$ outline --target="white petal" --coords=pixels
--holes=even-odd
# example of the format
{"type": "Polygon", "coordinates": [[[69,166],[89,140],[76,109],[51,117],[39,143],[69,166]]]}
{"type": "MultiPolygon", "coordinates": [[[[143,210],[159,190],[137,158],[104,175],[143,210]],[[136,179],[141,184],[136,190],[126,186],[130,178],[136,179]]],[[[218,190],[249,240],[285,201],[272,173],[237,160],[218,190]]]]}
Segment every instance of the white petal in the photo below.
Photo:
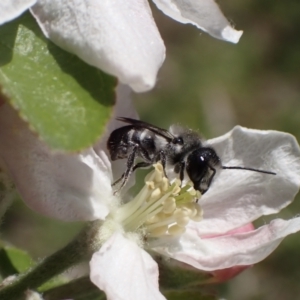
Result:
{"type": "Polygon", "coordinates": [[[234,43],[238,42],[243,32],[234,30],[230,24],[224,16],[218,6],[214,0],[153,0],[159,8],[167,15],[181,23],[190,23],[196,26],[216,38],[225,40],[234,43]]]}
{"type": "Polygon", "coordinates": [[[36,0],[1,0],[0,5],[0,25],[11,20],[12,20],[20,15],[34,4],[35,4],[36,0]]]}
{"type": "Polygon", "coordinates": [[[106,241],[100,250],[94,254],[90,263],[90,278],[93,283],[106,293],[108,299],[115,300],[148,300],[165,299],[159,291],[158,282],[158,267],[156,263],[147,252],[142,249],[134,242],[126,238],[120,233],[116,233],[107,241],[106,241]]]}
{"type": "Polygon", "coordinates": [[[263,226],[256,230],[245,233],[239,233],[231,235],[205,239],[201,238],[197,229],[197,224],[194,226],[189,226],[188,230],[181,236],[180,240],[165,240],[163,244],[155,246],[153,250],[188,264],[196,268],[207,271],[212,271],[218,269],[224,269],[240,265],[242,266],[254,264],[262,260],[270,254],[279,245],[283,238],[290,234],[294,233],[300,230],[300,218],[296,218],[286,221],[281,219],[277,219],[273,221],[268,225],[263,226]]]}
{"type": "Polygon", "coordinates": [[[39,140],[36,135],[29,130],[27,124],[20,119],[17,114],[7,103],[0,107],[0,156],[5,164],[7,169],[16,185],[18,190],[26,204],[40,213],[66,221],[104,219],[109,211],[109,207],[114,200],[111,188],[111,173],[109,161],[104,152],[100,153],[101,157],[95,154],[93,149],[86,150],[80,154],[66,154],[50,152],[46,145],[39,140]]]}
{"type": "Polygon", "coordinates": [[[201,221],[199,229],[202,235],[223,233],[249,223],[263,215],[267,215],[276,213],[292,202],[299,189],[300,183],[300,153],[299,146],[295,138],[291,135],[286,133],[274,131],[265,131],[253,130],[240,127],[236,127],[231,131],[222,137],[208,141],[209,144],[213,146],[225,166],[241,166],[254,168],[276,172],[278,175],[270,175],[250,171],[236,170],[221,170],[219,176],[216,177],[207,193],[201,198],[199,202],[203,209],[205,218],[201,221]]]}
{"type": "Polygon", "coordinates": [[[122,0],[53,0],[40,0],[31,10],[45,34],[55,43],[66,50],[76,54],[86,62],[118,77],[120,81],[129,85],[137,92],[149,90],[154,86],[157,73],[165,57],[165,48],[154,21],[147,1],[143,0],[126,1],[122,0]]]}

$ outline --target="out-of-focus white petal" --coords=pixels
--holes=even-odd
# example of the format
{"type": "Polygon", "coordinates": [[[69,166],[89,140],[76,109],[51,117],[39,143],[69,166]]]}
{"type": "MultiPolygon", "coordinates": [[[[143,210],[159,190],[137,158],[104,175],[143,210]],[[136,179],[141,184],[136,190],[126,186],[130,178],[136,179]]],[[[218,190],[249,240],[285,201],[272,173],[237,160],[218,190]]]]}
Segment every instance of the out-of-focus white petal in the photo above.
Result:
{"type": "Polygon", "coordinates": [[[290,234],[294,233],[300,230],[300,218],[295,218],[287,221],[281,219],[277,219],[273,221],[268,225],[263,226],[256,230],[244,233],[240,233],[224,236],[219,236],[214,238],[202,239],[198,230],[198,224],[189,224],[186,232],[178,240],[174,239],[170,239],[160,240],[160,245],[153,244],[151,248],[159,253],[173,258],[191,265],[199,269],[209,271],[213,271],[217,269],[223,269],[241,265],[249,265],[254,264],[262,260],[266,257],[279,245],[283,238],[290,234]]]}
{"type": "Polygon", "coordinates": [[[276,213],[292,202],[299,189],[300,183],[300,153],[299,146],[295,138],[291,135],[286,133],[274,131],[262,131],[243,128],[238,126],[228,133],[218,138],[208,141],[209,144],[213,146],[225,166],[241,166],[254,168],[276,172],[278,175],[270,175],[250,171],[236,170],[221,170],[219,175],[215,178],[209,190],[199,201],[204,213],[204,219],[200,222],[199,231],[202,235],[211,234],[220,234],[252,222],[261,216],[276,213]]]}
{"type": "Polygon", "coordinates": [[[31,10],[45,34],[55,43],[66,50],[76,54],[86,62],[103,70],[108,73],[117,76],[124,83],[129,85],[137,92],[145,91],[151,89],[155,84],[157,72],[165,57],[165,48],[151,13],[148,2],[144,0],[133,0],[129,1],[119,0],[39,0],[31,10]]]}
{"type": "MultiPolygon", "coordinates": [[[[27,289],[25,293],[24,292],[25,296],[25,299],[28,300],[44,300],[44,299],[41,294],[33,290],[27,289]]],[[[71,299],[64,299],[67,300],[73,300],[71,299]]]]}
{"type": "Polygon", "coordinates": [[[179,22],[184,23],[190,23],[196,26],[216,38],[225,40],[234,43],[238,42],[243,32],[234,30],[230,24],[224,16],[218,6],[214,0],[153,0],[154,3],[156,3],[157,7],[163,11],[167,15],[179,22]]]}
{"type": "Polygon", "coordinates": [[[0,25],[13,19],[17,17],[23,13],[26,10],[36,3],[36,0],[1,0],[0,3],[0,25]]]}
{"type": "Polygon", "coordinates": [[[120,233],[116,232],[110,239],[106,241],[99,251],[94,254],[90,263],[90,278],[93,283],[106,293],[108,299],[117,300],[157,300],[161,300],[166,298],[159,292],[158,281],[158,267],[156,263],[147,252],[142,249],[134,242],[126,238],[120,233]]]}
{"type": "Polygon", "coordinates": [[[111,188],[111,172],[109,160],[104,152],[100,152],[98,157],[93,149],[89,149],[79,154],[70,154],[54,153],[29,130],[27,125],[8,104],[3,104],[0,108],[0,156],[2,159],[5,167],[16,185],[18,190],[26,204],[40,213],[66,221],[85,220],[104,219],[109,212],[110,206],[114,200],[111,188]]]}

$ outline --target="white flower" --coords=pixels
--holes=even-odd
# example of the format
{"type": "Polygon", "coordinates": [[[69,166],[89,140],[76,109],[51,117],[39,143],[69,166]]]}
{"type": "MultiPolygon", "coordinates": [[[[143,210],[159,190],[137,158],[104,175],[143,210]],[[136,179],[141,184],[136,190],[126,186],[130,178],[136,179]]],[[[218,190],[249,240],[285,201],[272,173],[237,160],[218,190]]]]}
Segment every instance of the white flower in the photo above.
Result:
{"type": "MultiPolygon", "coordinates": [[[[140,193],[131,201],[126,204],[120,203],[121,199],[113,195],[111,186],[112,178],[111,165],[101,143],[94,149],[89,149],[80,154],[68,155],[50,152],[27,128],[25,124],[9,106],[5,104],[0,107],[0,157],[6,164],[6,169],[12,176],[20,193],[27,204],[39,212],[64,220],[104,220],[98,236],[102,243],[101,249],[93,255],[91,262],[91,280],[106,293],[109,299],[164,299],[158,288],[158,265],[145,250],[150,250],[208,272],[239,266],[246,266],[259,262],[272,252],[284,237],[300,230],[300,218],[296,217],[290,220],[275,219],[270,223],[255,230],[241,231],[235,230],[265,215],[276,213],[291,203],[299,189],[300,181],[300,149],[294,137],[285,133],[274,131],[262,131],[243,128],[238,126],[223,136],[207,141],[215,149],[225,165],[249,166],[276,172],[276,176],[247,171],[235,170],[222,170],[206,194],[201,197],[198,203],[188,202],[184,212],[172,211],[173,200],[166,200],[173,197],[176,205],[184,192],[187,200],[193,199],[193,189],[183,186],[180,194],[175,182],[171,187],[162,176],[147,178],[148,182],[140,193]],[[155,209],[162,208],[171,215],[167,220],[164,215],[154,216],[149,220],[151,208],[143,202],[150,197],[155,209]],[[200,222],[202,210],[203,218],[200,222]]],[[[127,117],[128,95],[119,92],[125,99],[117,102],[123,105],[121,110],[117,105],[116,112],[120,109],[127,117]]]]}
{"type": "MultiPolygon", "coordinates": [[[[162,64],[165,57],[165,47],[152,16],[149,4],[146,0],[57,0],[1,0],[0,7],[0,25],[18,16],[25,10],[31,7],[31,11],[46,36],[59,46],[77,55],[86,62],[118,77],[120,81],[129,85],[137,92],[149,90],[154,86],[158,70],[162,64]]],[[[207,32],[217,38],[232,42],[237,43],[242,33],[233,29],[221,12],[214,0],[153,0],[156,4],[165,14],[182,23],[190,23],[207,32]]]]}

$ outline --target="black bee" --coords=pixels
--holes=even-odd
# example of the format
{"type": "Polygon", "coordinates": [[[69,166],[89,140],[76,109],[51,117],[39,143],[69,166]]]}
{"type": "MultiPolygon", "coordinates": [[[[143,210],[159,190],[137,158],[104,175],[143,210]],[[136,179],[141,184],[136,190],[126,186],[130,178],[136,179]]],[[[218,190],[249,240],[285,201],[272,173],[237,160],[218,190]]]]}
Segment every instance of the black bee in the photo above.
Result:
{"type": "Polygon", "coordinates": [[[220,159],[213,148],[205,146],[203,140],[197,132],[175,125],[171,126],[169,131],[155,126],[145,122],[133,119],[120,117],[116,119],[129,124],[113,131],[108,140],[107,145],[112,161],[127,158],[127,167],[121,178],[112,184],[114,185],[121,181],[120,190],[127,182],[132,172],[139,168],[144,168],[150,166],[157,161],[161,161],[166,176],[172,171],[178,174],[181,182],[187,174],[193,184],[195,189],[200,191],[202,195],[207,192],[218,169],[237,169],[253,171],[273,175],[277,173],[252,168],[236,166],[223,166],[220,159]],[[142,161],[135,164],[136,158],[140,158],[142,161]]]}

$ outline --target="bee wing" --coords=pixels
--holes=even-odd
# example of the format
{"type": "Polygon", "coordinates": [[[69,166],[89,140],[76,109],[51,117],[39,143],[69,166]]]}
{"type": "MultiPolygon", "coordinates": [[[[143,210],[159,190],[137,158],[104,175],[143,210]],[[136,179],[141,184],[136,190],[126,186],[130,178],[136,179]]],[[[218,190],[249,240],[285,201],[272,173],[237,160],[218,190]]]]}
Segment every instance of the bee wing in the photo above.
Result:
{"type": "Polygon", "coordinates": [[[164,129],[158,127],[143,121],[138,120],[124,117],[118,117],[117,120],[130,124],[137,127],[145,128],[165,138],[169,140],[172,140],[174,137],[168,130],[164,129]]]}

